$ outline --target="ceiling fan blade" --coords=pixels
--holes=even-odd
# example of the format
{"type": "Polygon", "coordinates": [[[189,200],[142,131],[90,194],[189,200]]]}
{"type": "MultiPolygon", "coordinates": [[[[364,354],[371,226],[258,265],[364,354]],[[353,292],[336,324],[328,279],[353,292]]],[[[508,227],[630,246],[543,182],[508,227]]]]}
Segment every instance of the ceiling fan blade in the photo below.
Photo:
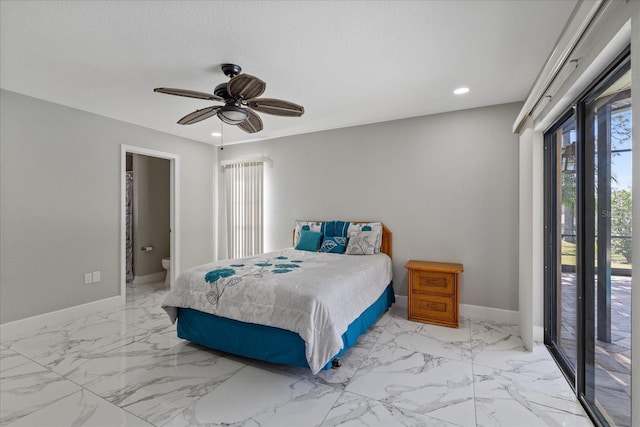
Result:
{"type": "Polygon", "coordinates": [[[263,123],[261,119],[257,114],[247,108],[246,110],[244,110],[248,112],[248,118],[240,124],[236,125],[243,130],[248,133],[255,133],[261,131],[263,128],[263,123]]]}
{"type": "Polygon", "coordinates": [[[217,114],[217,111],[223,106],[214,106],[200,109],[188,114],[180,119],[177,123],[183,125],[188,125],[193,124],[213,116],[217,114]]]}
{"type": "Polygon", "coordinates": [[[155,88],[154,91],[155,92],[163,93],[173,95],[194,98],[210,100],[224,101],[224,99],[216,95],[203,92],[172,88],[155,88]]]}
{"type": "Polygon", "coordinates": [[[227,84],[227,88],[230,95],[236,98],[251,99],[259,96],[266,90],[266,83],[258,78],[247,74],[241,74],[232,78],[227,84]]]}
{"type": "Polygon", "coordinates": [[[304,107],[290,102],[278,99],[262,98],[252,99],[247,101],[247,106],[259,112],[264,113],[281,116],[291,116],[298,117],[304,114],[304,107]]]}

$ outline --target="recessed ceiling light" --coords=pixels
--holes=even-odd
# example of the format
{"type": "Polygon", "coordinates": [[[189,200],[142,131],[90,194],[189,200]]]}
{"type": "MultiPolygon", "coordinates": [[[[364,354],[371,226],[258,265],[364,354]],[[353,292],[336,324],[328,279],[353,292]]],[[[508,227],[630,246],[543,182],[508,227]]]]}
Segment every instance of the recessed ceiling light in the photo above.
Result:
{"type": "Polygon", "coordinates": [[[221,133],[219,132],[213,132],[210,134],[214,137],[220,137],[221,135],[221,133]]]}
{"type": "Polygon", "coordinates": [[[468,93],[470,89],[467,87],[461,87],[454,90],[454,94],[458,94],[457,95],[468,93]]]}

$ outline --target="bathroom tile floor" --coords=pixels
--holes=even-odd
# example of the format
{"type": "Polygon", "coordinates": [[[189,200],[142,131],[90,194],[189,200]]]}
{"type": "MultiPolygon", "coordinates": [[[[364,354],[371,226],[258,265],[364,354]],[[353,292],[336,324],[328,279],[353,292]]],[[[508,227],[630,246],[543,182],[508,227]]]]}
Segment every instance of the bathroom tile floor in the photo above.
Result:
{"type": "Polygon", "coordinates": [[[309,370],[260,362],[205,349],[177,338],[175,329],[160,306],[166,291],[164,283],[128,287],[126,308],[52,326],[19,335],[1,337],[0,425],[13,427],[84,426],[381,426],[586,426],[592,425],[544,346],[536,345],[533,352],[525,351],[516,326],[462,319],[459,330],[407,321],[406,308],[392,307],[342,359],[343,367],[313,376],[309,370]]]}

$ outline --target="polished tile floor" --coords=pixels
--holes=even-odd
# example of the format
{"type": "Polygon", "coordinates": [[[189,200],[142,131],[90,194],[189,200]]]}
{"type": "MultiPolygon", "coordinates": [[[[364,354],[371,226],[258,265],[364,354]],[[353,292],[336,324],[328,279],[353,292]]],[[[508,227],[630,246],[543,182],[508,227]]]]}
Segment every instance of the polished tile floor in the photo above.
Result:
{"type": "Polygon", "coordinates": [[[399,426],[588,426],[592,425],[543,345],[537,345],[532,353],[524,351],[517,327],[463,319],[458,330],[406,321],[406,309],[394,307],[342,358],[342,368],[322,372],[315,377],[306,369],[272,365],[208,350],[179,339],[160,305],[166,291],[162,283],[129,288],[126,309],[103,313],[61,325],[52,325],[20,336],[1,336],[0,426],[82,426],[399,426]]]}

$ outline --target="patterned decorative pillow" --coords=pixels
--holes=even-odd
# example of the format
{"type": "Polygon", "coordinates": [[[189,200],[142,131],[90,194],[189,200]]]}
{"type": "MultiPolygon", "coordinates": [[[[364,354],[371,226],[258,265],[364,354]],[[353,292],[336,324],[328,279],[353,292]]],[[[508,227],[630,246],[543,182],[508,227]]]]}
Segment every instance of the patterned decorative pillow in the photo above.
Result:
{"type": "Polygon", "coordinates": [[[339,221],[327,221],[322,223],[321,230],[323,236],[336,237],[348,237],[348,230],[350,223],[345,221],[337,220],[339,221]]]}
{"type": "Polygon", "coordinates": [[[373,255],[375,252],[375,244],[376,234],[372,231],[354,231],[349,233],[348,245],[347,245],[345,253],[348,255],[373,255]]]}
{"type": "Polygon", "coordinates": [[[336,253],[341,254],[345,253],[347,244],[348,238],[344,237],[337,237],[325,236],[321,246],[318,252],[336,253]]]}
{"type": "Polygon", "coordinates": [[[294,241],[297,245],[300,235],[300,231],[303,229],[311,231],[322,232],[322,228],[323,222],[314,221],[310,221],[296,220],[295,223],[295,230],[294,241]]]}
{"type": "Polygon", "coordinates": [[[372,222],[370,223],[351,223],[348,227],[348,234],[350,237],[352,232],[371,232],[373,235],[374,253],[380,253],[382,237],[382,222],[372,222]]]}

